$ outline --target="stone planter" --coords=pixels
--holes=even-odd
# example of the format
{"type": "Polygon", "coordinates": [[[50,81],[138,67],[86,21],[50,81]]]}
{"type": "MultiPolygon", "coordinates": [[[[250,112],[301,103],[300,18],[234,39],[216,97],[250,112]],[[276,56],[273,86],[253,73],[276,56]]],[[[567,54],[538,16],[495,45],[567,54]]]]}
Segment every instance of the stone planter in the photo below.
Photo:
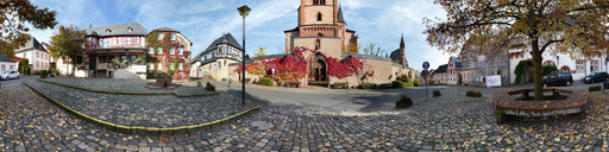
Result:
{"type": "Polygon", "coordinates": [[[544,88],[543,92],[552,92],[553,95],[562,94],[567,96],[567,98],[562,100],[536,101],[530,101],[516,100],[513,96],[520,95],[523,97],[530,97],[529,94],[535,91],[532,89],[522,89],[507,91],[496,91],[493,95],[493,100],[495,107],[497,122],[503,122],[506,116],[510,116],[534,118],[540,117],[561,116],[580,114],[584,113],[588,98],[587,90],[577,89],[544,88]]]}
{"type": "Polygon", "coordinates": [[[348,87],[348,83],[334,83],[333,85],[332,83],[332,88],[335,89],[347,89],[348,87]]]}
{"type": "Polygon", "coordinates": [[[300,82],[285,82],[284,85],[286,88],[299,88],[300,86],[300,82]]]}

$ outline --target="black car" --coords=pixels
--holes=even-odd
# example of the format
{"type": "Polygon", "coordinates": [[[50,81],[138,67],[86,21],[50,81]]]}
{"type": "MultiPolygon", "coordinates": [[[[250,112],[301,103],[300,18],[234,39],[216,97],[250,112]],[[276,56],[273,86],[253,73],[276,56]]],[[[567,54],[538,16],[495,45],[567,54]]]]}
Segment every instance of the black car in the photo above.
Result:
{"type": "Polygon", "coordinates": [[[542,82],[544,86],[568,86],[572,84],[573,82],[573,80],[571,74],[567,72],[562,72],[560,73],[556,73],[546,77],[542,82]]]}
{"type": "Polygon", "coordinates": [[[585,77],[584,79],[584,83],[593,83],[604,82],[608,77],[609,79],[609,74],[606,72],[596,72],[592,74],[585,77]]]}

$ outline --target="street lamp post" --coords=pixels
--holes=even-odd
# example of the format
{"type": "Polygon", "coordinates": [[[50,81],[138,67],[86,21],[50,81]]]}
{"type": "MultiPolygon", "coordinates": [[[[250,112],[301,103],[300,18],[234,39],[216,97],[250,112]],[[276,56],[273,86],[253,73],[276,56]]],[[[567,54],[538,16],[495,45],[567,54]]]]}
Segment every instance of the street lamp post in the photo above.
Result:
{"type": "Polygon", "coordinates": [[[243,19],[243,25],[242,23],[243,29],[242,42],[243,46],[242,55],[242,103],[244,106],[245,102],[245,85],[246,81],[245,76],[245,66],[246,58],[245,60],[246,53],[245,34],[245,19],[249,14],[251,10],[247,5],[241,6],[243,7],[238,8],[238,10],[243,19]]]}

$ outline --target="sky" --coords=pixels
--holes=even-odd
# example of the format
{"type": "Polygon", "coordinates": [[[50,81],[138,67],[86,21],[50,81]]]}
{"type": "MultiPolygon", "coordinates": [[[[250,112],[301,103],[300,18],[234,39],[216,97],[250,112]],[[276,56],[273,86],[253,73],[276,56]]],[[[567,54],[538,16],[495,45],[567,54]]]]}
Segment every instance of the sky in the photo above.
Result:
{"type": "MultiPolygon", "coordinates": [[[[301,0],[181,0],[177,1],[169,0],[102,0],[98,1],[84,0],[31,0],[32,4],[42,7],[47,7],[57,12],[56,18],[59,25],[74,25],[82,29],[88,29],[90,24],[94,27],[131,22],[136,22],[141,24],[149,30],[164,27],[170,27],[180,31],[194,43],[192,50],[194,56],[204,50],[207,46],[224,33],[231,33],[240,43],[242,38],[242,20],[236,9],[244,4],[252,7],[252,12],[246,19],[246,49],[248,54],[252,55],[261,47],[266,48],[266,54],[284,53],[285,43],[284,31],[297,27],[297,9],[301,0]]],[[[343,7],[344,15],[348,28],[356,31],[360,39],[360,44],[362,48],[371,43],[375,43],[389,53],[399,48],[400,34],[404,34],[406,46],[405,51],[410,67],[421,71],[423,61],[430,61],[432,69],[447,62],[450,55],[429,45],[423,32],[427,28],[423,22],[423,18],[445,18],[445,13],[439,5],[433,4],[433,0],[339,0],[339,4],[343,7]]],[[[50,37],[57,31],[53,29],[41,30],[35,29],[30,32],[36,38],[41,41],[48,42],[50,37]]]]}

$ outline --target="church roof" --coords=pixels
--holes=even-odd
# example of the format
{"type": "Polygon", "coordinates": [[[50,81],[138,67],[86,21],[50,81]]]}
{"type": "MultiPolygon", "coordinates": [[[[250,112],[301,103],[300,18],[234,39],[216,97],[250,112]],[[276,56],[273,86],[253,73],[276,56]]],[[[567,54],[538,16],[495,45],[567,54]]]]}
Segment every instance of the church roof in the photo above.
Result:
{"type": "Polygon", "coordinates": [[[390,55],[390,58],[393,60],[397,60],[395,61],[399,60],[400,56],[400,53],[401,49],[397,49],[393,51],[392,51],[390,55]]]}
{"type": "Polygon", "coordinates": [[[340,8],[339,6],[338,15],[338,21],[344,23],[346,23],[343,16],[342,9],[342,5],[340,8]]]}
{"type": "Polygon", "coordinates": [[[43,46],[36,38],[32,37],[28,40],[24,46],[19,48],[14,52],[18,52],[25,51],[32,49],[37,49],[46,52],[48,52],[43,46]]]}
{"type": "Polygon", "coordinates": [[[405,47],[405,43],[404,41],[403,34],[400,42],[400,48],[397,49],[391,52],[390,57],[391,59],[395,61],[399,60],[401,56],[399,55],[402,53],[401,50],[402,52],[401,48],[405,47]]]}

